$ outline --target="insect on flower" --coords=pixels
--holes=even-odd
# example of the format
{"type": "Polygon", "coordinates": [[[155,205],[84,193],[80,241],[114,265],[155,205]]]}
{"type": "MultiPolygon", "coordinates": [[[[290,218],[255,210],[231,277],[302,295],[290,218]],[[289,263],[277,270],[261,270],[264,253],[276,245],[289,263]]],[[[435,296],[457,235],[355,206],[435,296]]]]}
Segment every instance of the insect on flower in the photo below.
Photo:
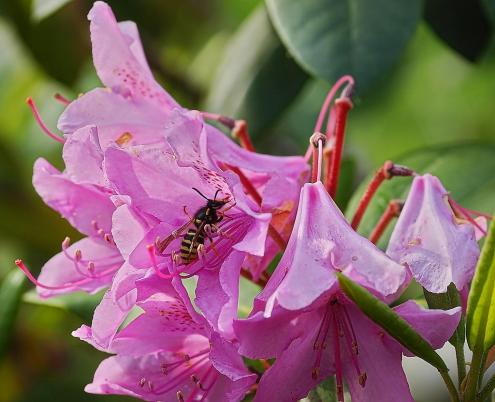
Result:
{"type": "Polygon", "coordinates": [[[185,205],[184,212],[189,218],[187,222],[179,228],[173,231],[169,236],[162,240],[156,239],[156,249],[162,256],[171,242],[180,236],[187,230],[183,237],[180,249],[180,253],[173,251],[171,255],[173,260],[178,264],[186,265],[194,261],[200,257],[204,247],[205,237],[207,237],[214,252],[217,254],[214,244],[213,234],[228,236],[226,233],[222,232],[218,225],[224,218],[231,218],[224,213],[235,206],[235,202],[224,210],[220,210],[230,202],[230,197],[217,200],[218,193],[222,190],[217,189],[213,199],[208,198],[196,188],[192,187],[193,190],[206,200],[206,205],[198,209],[194,215],[190,216],[185,205]]]}

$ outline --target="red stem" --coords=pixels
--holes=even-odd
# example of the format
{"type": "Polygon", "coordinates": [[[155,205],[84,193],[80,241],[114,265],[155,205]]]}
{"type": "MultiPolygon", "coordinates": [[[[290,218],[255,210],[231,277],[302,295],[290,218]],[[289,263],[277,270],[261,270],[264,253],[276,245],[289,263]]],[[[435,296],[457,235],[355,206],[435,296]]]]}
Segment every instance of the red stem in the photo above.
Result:
{"type": "Polygon", "coordinates": [[[351,226],[355,231],[357,229],[371,200],[374,195],[384,180],[388,178],[387,170],[391,162],[387,161],[382,167],[377,170],[372,180],[365,191],[359,203],[355,213],[351,222],[351,226]]]}
{"type": "Polygon", "coordinates": [[[389,203],[385,211],[376,226],[373,230],[369,237],[369,239],[372,243],[376,244],[385,231],[392,220],[394,218],[399,216],[403,205],[401,201],[397,200],[393,200],[389,202],[389,203]]]}
{"type": "Polygon", "coordinates": [[[345,96],[336,100],[335,105],[336,112],[335,129],[335,142],[333,156],[327,186],[329,193],[332,198],[335,198],[337,189],[340,171],[341,161],[343,150],[345,131],[347,117],[349,110],[353,107],[351,100],[345,96]]]}

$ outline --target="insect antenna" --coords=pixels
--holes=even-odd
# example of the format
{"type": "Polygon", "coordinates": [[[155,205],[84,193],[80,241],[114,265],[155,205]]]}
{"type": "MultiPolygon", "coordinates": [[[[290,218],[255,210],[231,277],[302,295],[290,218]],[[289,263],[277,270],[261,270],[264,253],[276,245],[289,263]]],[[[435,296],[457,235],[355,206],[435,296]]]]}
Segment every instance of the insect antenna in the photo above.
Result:
{"type": "Polygon", "coordinates": [[[207,200],[209,200],[206,196],[201,193],[198,189],[193,187],[192,190],[196,191],[199,195],[207,200]]]}
{"type": "Polygon", "coordinates": [[[214,197],[214,201],[216,201],[216,198],[218,194],[218,193],[222,190],[218,189],[217,190],[215,193],[214,197]]]}

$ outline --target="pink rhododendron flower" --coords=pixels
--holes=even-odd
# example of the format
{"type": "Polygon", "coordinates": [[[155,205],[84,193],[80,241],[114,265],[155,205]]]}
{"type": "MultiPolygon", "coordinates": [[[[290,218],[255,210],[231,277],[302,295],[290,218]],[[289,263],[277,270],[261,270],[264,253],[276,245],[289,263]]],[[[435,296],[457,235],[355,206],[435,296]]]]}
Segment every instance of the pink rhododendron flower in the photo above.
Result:
{"type": "MultiPolygon", "coordinates": [[[[85,388],[87,392],[101,394],[120,394],[133,396],[147,401],[191,401],[195,400],[214,401],[240,401],[255,382],[256,376],[247,371],[234,345],[210,329],[204,318],[197,314],[190,304],[184,288],[179,294],[171,284],[156,276],[152,276],[137,282],[137,304],[144,312],[119,332],[112,341],[108,351],[117,354],[103,361],[95,374],[94,381],[85,388]]],[[[84,336],[84,329],[77,331],[76,336],[84,336]]]]}
{"type": "Polygon", "coordinates": [[[321,182],[305,184],[301,192],[297,217],[288,245],[273,279],[263,293],[264,297],[270,292],[268,303],[269,309],[275,302],[290,310],[303,308],[310,305],[320,296],[337,288],[338,284],[335,272],[342,271],[383,296],[391,295],[398,291],[407,279],[406,270],[397,263],[388,257],[373,244],[355,232],[350,226],[323,186],[321,182]],[[277,287],[271,291],[275,282],[277,287]]]}
{"type": "MultiPolygon", "coordinates": [[[[93,90],[72,101],[59,119],[58,128],[69,137],[74,131],[87,125],[98,126],[99,141],[103,150],[115,143],[121,145],[135,145],[161,142],[164,136],[170,138],[165,129],[179,120],[202,119],[200,115],[190,113],[175,102],[155,81],[146,62],[136,26],[131,22],[117,22],[110,8],[104,2],[96,2],[89,14],[94,63],[99,77],[107,87],[93,90]]],[[[288,238],[295,214],[299,190],[308,173],[308,167],[303,157],[279,157],[259,154],[241,148],[213,126],[205,125],[205,131],[208,138],[206,151],[211,161],[223,169],[233,169],[249,185],[248,195],[261,206],[261,211],[273,214],[273,227],[280,233],[283,240],[288,238]]],[[[281,250],[271,237],[266,242],[267,254],[262,257],[250,256],[246,266],[257,279],[271,260],[281,250]]]]}
{"type": "MultiPolygon", "coordinates": [[[[336,375],[338,400],[343,402],[343,380],[347,383],[353,402],[374,401],[386,402],[413,401],[401,363],[402,354],[411,355],[408,351],[364,315],[356,306],[336,290],[332,295],[321,297],[312,307],[292,311],[276,306],[268,318],[263,315],[263,311],[254,311],[249,319],[237,321],[235,326],[240,342],[240,353],[253,358],[276,358],[275,362],[262,377],[254,401],[268,401],[293,402],[305,397],[309,391],[330,375],[336,375]]],[[[411,300],[394,309],[435,348],[439,348],[450,338],[460,319],[460,308],[448,310],[424,310],[411,300]]]]}
{"type": "MultiPolygon", "coordinates": [[[[340,292],[335,272],[343,272],[382,298],[393,299],[394,294],[407,283],[408,276],[404,268],[392,260],[368,241],[353,231],[320,182],[303,186],[297,217],[287,249],[270,281],[256,300],[254,309],[249,319],[236,321],[235,327],[240,343],[240,353],[253,358],[277,358],[276,362],[261,378],[255,401],[295,401],[306,396],[309,391],[327,376],[335,374],[337,378],[337,392],[339,401],[343,401],[343,378],[348,385],[353,401],[375,400],[380,401],[412,400],[401,365],[402,347],[367,318],[362,312],[340,292]]],[[[459,322],[460,308],[448,311],[422,310],[413,302],[408,302],[395,309],[438,349],[451,335],[459,322]],[[429,326],[433,322],[442,322],[440,331],[429,326]]]]}
{"type": "Polygon", "coordinates": [[[391,237],[386,253],[392,258],[408,267],[417,281],[430,292],[437,293],[446,292],[449,284],[453,282],[459,290],[463,289],[472,279],[475,267],[480,253],[475,234],[475,226],[469,222],[457,218],[449,203],[448,193],[436,177],[427,174],[415,178],[403,209],[391,237]]]}
{"type": "MultiPolygon", "coordinates": [[[[165,142],[161,145],[120,148],[110,146],[105,153],[105,172],[116,193],[129,199],[129,204],[146,216],[152,224],[137,246],[128,256],[130,264],[137,268],[147,269],[154,268],[163,276],[190,276],[198,274],[200,278],[196,291],[197,303],[214,326],[227,330],[236,314],[239,277],[242,262],[247,254],[262,256],[270,215],[258,212],[259,206],[245,196],[241,183],[234,173],[219,170],[207,160],[200,158],[201,147],[196,138],[206,141],[204,122],[199,119],[179,120],[179,124],[170,126],[169,130],[177,130],[183,133],[170,140],[171,148],[165,142]],[[206,204],[204,199],[194,189],[211,199],[218,192],[218,199],[226,199],[225,209],[218,210],[224,219],[216,225],[212,226],[208,235],[204,235],[204,247],[195,251],[195,258],[185,260],[181,251],[184,236],[191,226],[194,213],[206,204]],[[150,247],[153,243],[157,245],[154,253],[150,257],[150,247]],[[230,279],[225,281],[225,275],[230,279]]],[[[116,216],[113,224],[117,227],[125,227],[125,223],[120,223],[120,218],[116,216]]]]}

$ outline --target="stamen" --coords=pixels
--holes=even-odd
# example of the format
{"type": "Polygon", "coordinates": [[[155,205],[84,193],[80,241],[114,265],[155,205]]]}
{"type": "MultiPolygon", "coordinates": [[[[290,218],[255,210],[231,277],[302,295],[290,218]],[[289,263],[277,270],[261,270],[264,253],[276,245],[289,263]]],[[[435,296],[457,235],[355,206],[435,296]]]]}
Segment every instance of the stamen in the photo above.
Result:
{"type": "Polygon", "coordinates": [[[479,225],[469,214],[461,205],[456,202],[455,202],[449,195],[448,200],[453,210],[463,216],[484,235],[486,236],[487,234],[486,230],[479,225]]]}
{"type": "Polygon", "coordinates": [[[377,170],[372,180],[368,186],[359,203],[355,213],[351,222],[351,226],[355,231],[357,229],[372,198],[383,182],[397,176],[413,176],[414,171],[406,167],[399,165],[397,165],[390,161],[386,161],[382,167],[377,170]]]}
{"type": "MultiPolygon", "coordinates": [[[[162,387],[151,390],[152,393],[156,395],[160,395],[166,392],[169,392],[173,390],[178,388],[182,382],[186,380],[194,371],[197,367],[209,359],[208,354],[198,359],[194,362],[189,365],[182,371],[178,373],[174,376],[165,384],[162,387]]],[[[185,364],[182,360],[181,365],[185,364]]],[[[185,396],[181,393],[183,398],[185,396]]]]}
{"type": "Polygon", "coordinates": [[[81,286],[90,282],[96,279],[102,278],[115,272],[117,268],[113,268],[100,272],[99,275],[92,277],[87,277],[83,279],[58,286],[53,286],[45,285],[39,282],[31,273],[27,267],[21,259],[18,259],[14,261],[18,268],[20,268],[26,276],[34,285],[44,289],[51,290],[62,290],[81,286]]]}
{"type": "Polygon", "coordinates": [[[354,367],[358,376],[358,380],[361,386],[364,387],[366,380],[366,373],[362,372],[359,363],[357,356],[359,352],[358,351],[358,345],[357,341],[352,324],[345,308],[345,306],[339,306],[338,309],[343,311],[342,317],[340,317],[339,324],[341,327],[348,351],[351,357],[351,360],[354,367]]]}
{"type": "Polygon", "coordinates": [[[337,321],[336,315],[334,310],[332,307],[333,324],[333,328],[334,348],[334,353],[336,373],[336,380],[337,398],[339,402],[344,402],[343,383],[343,373],[341,356],[340,351],[340,342],[339,338],[340,338],[337,321]]]}
{"type": "Polygon", "coordinates": [[[32,112],[34,117],[40,127],[45,134],[54,140],[60,143],[65,143],[65,139],[54,133],[49,129],[43,121],[35,104],[32,98],[28,97],[26,101],[26,102],[31,109],[32,112]]]}
{"type": "Polygon", "coordinates": [[[159,270],[156,259],[156,253],[154,244],[150,244],[146,246],[148,252],[149,258],[155,273],[157,276],[163,279],[170,279],[174,277],[174,275],[166,274],[164,274],[159,270]]]}
{"type": "Polygon", "coordinates": [[[382,216],[370,235],[369,240],[374,244],[376,244],[383,234],[393,218],[399,217],[401,212],[404,205],[403,201],[397,200],[391,200],[382,216]]]}
{"type": "Polygon", "coordinates": [[[321,175],[323,152],[323,147],[326,142],[326,136],[319,132],[315,132],[310,138],[310,143],[313,147],[312,170],[312,175],[311,180],[313,183],[321,180],[321,175]]]}
{"type": "Polygon", "coordinates": [[[55,99],[62,104],[66,106],[70,104],[72,102],[59,93],[55,93],[54,96],[55,99]]]}
{"type": "Polygon", "coordinates": [[[312,379],[317,380],[320,373],[321,361],[323,352],[326,348],[326,340],[328,332],[330,326],[330,322],[329,311],[331,307],[329,305],[326,310],[318,331],[317,336],[313,345],[313,348],[316,352],[316,357],[314,365],[312,372],[312,379]]]}
{"type": "Polygon", "coordinates": [[[180,390],[179,392],[178,390],[177,395],[178,402],[184,402],[185,400],[184,401],[184,396],[182,392],[180,390]]]}

